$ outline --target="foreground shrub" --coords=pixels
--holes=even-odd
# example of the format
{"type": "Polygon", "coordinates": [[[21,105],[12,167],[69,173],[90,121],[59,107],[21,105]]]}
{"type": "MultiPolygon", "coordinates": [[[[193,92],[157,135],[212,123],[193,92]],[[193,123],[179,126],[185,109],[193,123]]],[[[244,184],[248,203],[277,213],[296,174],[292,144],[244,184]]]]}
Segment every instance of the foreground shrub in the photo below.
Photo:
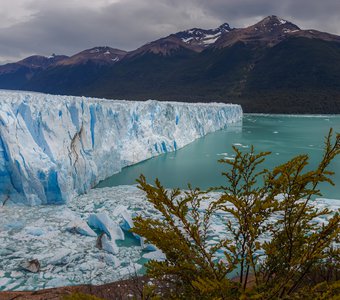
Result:
{"type": "Polygon", "coordinates": [[[95,296],[86,294],[78,293],[73,293],[73,294],[65,296],[64,296],[63,300],[102,300],[102,299],[95,296]]]}
{"type": "Polygon", "coordinates": [[[151,261],[147,263],[147,275],[158,280],[159,285],[169,286],[164,298],[200,299],[290,299],[314,295],[320,299],[337,294],[339,282],[337,276],[339,269],[339,249],[333,247],[339,239],[339,212],[331,212],[327,209],[318,209],[313,203],[313,197],[321,195],[317,185],[322,182],[334,184],[331,179],[332,172],[328,170],[329,164],[340,152],[340,134],[333,141],[331,131],[326,139],[324,154],[316,170],[306,170],[309,160],[308,155],[300,155],[272,170],[260,169],[269,151],[256,154],[252,146],[249,152],[242,153],[234,146],[235,160],[220,160],[230,168],[222,174],[226,179],[226,185],[205,191],[189,187],[187,191],[173,190],[168,192],[157,179],[154,185],[149,185],[143,175],[139,180],[139,188],[145,192],[148,200],[162,217],[157,219],[140,216],[136,217],[133,232],[145,237],[147,241],[160,249],[167,256],[164,261],[151,261]],[[211,240],[212,232],[211,222],[214,215],[219,215],[223,220],[225,235],[213,244],[211,240]],[[328,273],[333,268],[334,275],[312,279],[311,275],[314,270],[323,270],[328,273]],[[222,191],[218,199],[210,199],[209,191],[222,191]],[[316,221],[321,219],[327,220],[322,225],[316,221]]]}

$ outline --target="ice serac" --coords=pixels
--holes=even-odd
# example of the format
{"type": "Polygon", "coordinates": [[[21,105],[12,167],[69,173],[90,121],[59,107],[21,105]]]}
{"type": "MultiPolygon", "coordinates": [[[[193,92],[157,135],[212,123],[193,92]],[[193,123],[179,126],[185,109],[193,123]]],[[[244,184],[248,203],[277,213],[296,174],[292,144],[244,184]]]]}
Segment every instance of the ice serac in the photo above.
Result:
{"type": "Polygon", "coordinates": [[[163,153],[176,150],[209,133],[226,127],[242,119],[242,109],[239,105],[212,103],[202,104],[151,101],[141,102],[96,99],[83,97],[61,96],[24,92],[0,91],[0,202],[14,202],[32,205],[39,204],[62,204],[76,194],[82,194],[102,180],[119,171],[124,167],[163,153]]]}

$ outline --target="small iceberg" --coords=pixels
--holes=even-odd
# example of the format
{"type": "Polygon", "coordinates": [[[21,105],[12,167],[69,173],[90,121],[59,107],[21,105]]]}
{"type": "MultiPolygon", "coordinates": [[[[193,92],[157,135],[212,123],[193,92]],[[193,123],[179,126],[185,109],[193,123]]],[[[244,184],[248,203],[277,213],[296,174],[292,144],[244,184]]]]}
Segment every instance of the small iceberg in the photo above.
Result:
{"type": "Polygon", "coordinates": [[[106,213],[102,212],[103,213],[91,214],[88,218],[88,224],[92,227],[100,230],[106,233],[111,239],[112,240],[124,240],[125,238],[123,230],[115,223],[114,223],[106,213]]]}
{"type": "Polygon", "coordinates": [[[98,237],[97,244],[97,248],[100,248],[98,249],[103,250],[112,254],[118,254],[119,250],[114,240],[110,240],[108,236],[104,233],[103,233],[98,237]]]}
{"type": "Polygon", "coordinates": [[[96,237],[97,235],[88,225],[86,222],[80,219],[78,219],[70,222],[67,227],[66,230],[72,233],[76,233],[81,235],[93,237],[96,237]]]}
{"type": "MultiPolygon", "coordinates": [[[[126,231],[130,231],[134,226],[133,220],[131,214],[126,210],[122,210],[121,213],[121,215],[123,219],[123,223],[121,223],[121,228],[126,231]]],[[[140,244],[143,250],[148,251],[156,251],[157,249],[154,245],[150,244],[146,244],[144,238],[139,236],[138,234],[132,233],[135,238],[140,241],[140,244]]]]}

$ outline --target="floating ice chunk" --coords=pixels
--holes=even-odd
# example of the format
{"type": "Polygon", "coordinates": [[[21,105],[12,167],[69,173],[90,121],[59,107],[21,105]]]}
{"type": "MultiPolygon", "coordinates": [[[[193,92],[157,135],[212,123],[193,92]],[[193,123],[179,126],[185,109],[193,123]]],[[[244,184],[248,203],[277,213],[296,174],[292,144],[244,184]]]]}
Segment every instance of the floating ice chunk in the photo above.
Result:
{"type": "Polygon", "coordinates": [[[166,258],[165,254],[160,250],[158,248],[156,251],[148,252],[150,253],[145,253],[143,256],[143,258],[148,259],[159,261],[164,261],[166,258]]]}
{"type": "Polygon", "coordinates": [[[82,272],[86,272],[91,270],[91,265],[85,262],[83,263],[78,266],[79,268],[82,272]]]}
{"type": "Polygon", "coordinates": [[[128,207],[128,206],[123,205],[119,205],[113,210],[112,215],[115,216],[119,216],[122,212],[127,211],[128,207]]]}
{"type": "Polygon", "coordinates": [[[218,153],[217,156],[223,156],[223,159],[228,160],[235,160],[235,157],[232,157],[235,155],[229,156],[228,153],[218,153]]]}
{"type": "Polygon", "coordinates": [[[319,203],[324,203],[331,207],[332,210],[337,211],[335,210],[340,209],[340,200],[334,199],[318,198],[315,200],[319,203]]]}
{"type": "Polygon", "coordinates": [[[248,148],[250,147],[248,145],[244,145],[240,143],[233,143],[233,146],[237,147],[248,148]]]}
{"type": "Polygon", "coordinates": [[[98,240],[99,248],[110,253],[114,254],[118,254],[119,250],[118,251],[118,247],[116,244],[114,240],[110,240],[106,234],[103,234],[97,238],[100,240],[98,240]]]}
{"type": "Polygon", "coordinates": [[[130,213],[126,210],[122,210],[121,213],[122,218],[123,216],[124,221],[122,225],[121,224],[122,229],[128,231],[132,228],[134,227],[133,219],[132,218],[130,213]]]}
{"type": "Polygon", "coordinates": [[[0,278],[0,287],[6,287],[11,281],[11,279],[9,278],[0,278]]]}
{"type": "Polygon", "coordinates": [[[4,227],[6,230],[16,229],[17,230],[21,229],[25,226],[24,222],[23,222],[19,220],[17,221],[15,221],[5,224],[4,227]]]}
{"type": "MultiPolygon", "coordinates": [[[[121,228],[125,231],[129,231],[134,227],[134,223],[131,215],[126,209],[121,211],[121,215],[123,219],[123,223],[120,224],[121,228]]],[[[137,234],[133,232],[132,231],[133,236],[138,240],[141,240],[141,237],[137,234]]]]}
{"type": "Polygon", "coordinates": [[[104,232],[113,240],[124,240],[125,238],[124,233],[120,227],[110,219],[110,217],[105,213],[98,213],[96,214],[91,214],[88,218],[88,224],[92,227],[100,230],[104,232]]]}
{"type": "MultiPolygon", "coordinates": [[[[16,271],[12,271],[10,275],[11,275],[12,278],[19,278],[23,276],[24,274],[20,272],[16,271]]],[[[0,277],[3,277],[1,275],[1,271],[0,273],[0,277]]]]}
{"type": "Polygon", "coordinates": [[[45,234],[45,233],[44,229],[35,227],[26,227],[26,230],[27,234],[35,236],[41,236],[45,234]]]}
{"type": "Polygon", "coordinates": [[[36,259],[34,259],[29,261],[25,261],[19,266],[24,270],[33,273],[38,273],[40,270],[40,262],[36,259]]]}
{"type": "Polygon", "coordinates": [[[72,233],[77,233],[83,235],[92,237],[96,237],[97,235],[88,225],[86,222],[80,219],[78,219],[70,222],[67,227],[67,230],[72,233]]]}
{"type": "Polygon", "coordinates": [[[10,290],[12,290],[18,286],[20,286],[20,284],[21,282],[16,281],[6,286],[6,290],[12,291],[10,290]]]}
{"type": "Polygon", "coordinates": [[[105,262],[106,264],[110,266],[115,268],[120,266],[120,262],[116,256],[110,254],[104,253],[102,255],[101,253],[101,257],[105,262]]]}
{"type": "Polygon", "coordinates": [[[131,276],[135,276],[140,270],[142,267],[142,265],[138,264],[133,264],[127,267],[122,268],[118,270],[120,276],[122,277],[126,277],[128,274],[131,278],[131,276]]]}
{"type": "Polygon", "coordinates": [[[47,281],[46,287],[50,287],[51,288],[56,287],[60,287],[69,285],[69,281],[65,278],[61,277],[57,278],[55,278],[51,280],[48,283],[47,281]]]}
{"type": "Polygon", "coordinates": [[[222,153],[218,153],[215,155],[220,156],[228,156],[228,153],[224,152],[222,153]]]}
{"type": "Polygon", "coordinates": [[[228,160],[235,160],[235,157],[232,157],[226,156],[224,157],[223,158],[223,159],[228,160]]]}
{"type": "Polygon", "coordinates": [[[141,237],[140,238],[140,243],[143,250],[148,251],[156,251],[157,249],[157,247],[151,244],[145,243],[145,238],[141,237]]]}
{"type": "Polygon", "coordinates": [[[49,264],[56,265],[65,265],[69,263],[71,259],[71,257],[72,251],[71,251],[67,249],[62,249],[55,251],[58,253],[54,255],[53,256],[48,262],[49,264]]]}

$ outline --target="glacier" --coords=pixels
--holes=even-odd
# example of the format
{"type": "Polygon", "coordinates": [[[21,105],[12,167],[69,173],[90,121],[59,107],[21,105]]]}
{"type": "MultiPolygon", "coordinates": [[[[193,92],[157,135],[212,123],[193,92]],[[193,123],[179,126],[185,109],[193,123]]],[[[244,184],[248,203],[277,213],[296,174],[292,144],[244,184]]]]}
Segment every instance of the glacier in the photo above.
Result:
{"type": "Polygon", "coordinates": [[[196,104],[173,102],[161,102],[150,100],[146,102],[98,99],[85,97],[62,96],[28,92],[7,91],[1,90],[0,98],[0,203],[14,203],[30,205],[49,204],[63,204],[77,195],[83,194],[102,180],[118,172],[124,167],[166,152],[174,151],[207,134],[224,128],[242,119],[242,109],[239,105],[216,103],[200,103],[196,104]]]}

